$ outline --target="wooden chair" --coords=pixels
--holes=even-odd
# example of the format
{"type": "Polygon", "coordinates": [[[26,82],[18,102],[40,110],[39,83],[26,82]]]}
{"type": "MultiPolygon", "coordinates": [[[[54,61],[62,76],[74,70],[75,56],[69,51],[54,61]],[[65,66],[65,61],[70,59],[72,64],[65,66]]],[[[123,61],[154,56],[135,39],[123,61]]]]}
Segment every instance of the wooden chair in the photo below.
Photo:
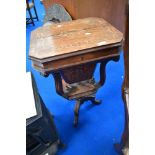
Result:
{"type": "Polygon", "coordinates": [[[26,18],[26,24],[33,24],[34,27],[35,23],[34,25],[34,19],[37,19],[37,22],[39,20],[38,17],[35,5],[34,0],[33,0],[30,2],[27,0],[26,1],[26,9],[28,12],[30,17],[28,18],[26,18]],[[33,17],[31,12],[31,8],[33,8],[35,13],[35,17],[33,17]]]}

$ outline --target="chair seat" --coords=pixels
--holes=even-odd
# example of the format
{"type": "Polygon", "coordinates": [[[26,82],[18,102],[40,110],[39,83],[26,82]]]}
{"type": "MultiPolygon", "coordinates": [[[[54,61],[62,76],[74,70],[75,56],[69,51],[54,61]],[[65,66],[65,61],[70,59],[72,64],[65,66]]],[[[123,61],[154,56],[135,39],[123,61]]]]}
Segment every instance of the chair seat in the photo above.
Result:
{"type": "MultiPolygon", "coordinates": [[[[33,2],[29,2],[29,7],[30,9],[34,7],[34,3],[33,2]]],[[[28,9],[27,7],[26,9],[28,9]]]]}

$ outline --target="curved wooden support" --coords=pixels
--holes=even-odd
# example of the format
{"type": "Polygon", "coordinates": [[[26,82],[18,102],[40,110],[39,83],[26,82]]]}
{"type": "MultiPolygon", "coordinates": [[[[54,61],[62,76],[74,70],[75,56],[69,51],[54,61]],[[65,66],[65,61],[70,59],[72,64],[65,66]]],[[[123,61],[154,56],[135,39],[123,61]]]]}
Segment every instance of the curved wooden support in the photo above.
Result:
{"type": "Polygon", "coordinates": [[[61,72],[52,72],[55,82],[56,92],[61,96],[62,96],[67,99],[73,99],[77,100],[74,111],[74,126],[76,127],[78,123],[79,111],[81,104],[82,104],[86,101],[90,100],[94,105],[98,105],[101,104],[101,101],[95,99],[95,95],[94,95],[99,88],[105,83],[106,75],[105,69],[107,62],[111,61],[109,60],[118,61],[119,59],[119,55],[117,56],[116,54],[116,56],[105,59],[100,62],[100,81],[97,83],[96,84],[93,78],[91,78],[95,68],[97,62],[90,66],[87,65],[81,66],[80,70],[78,65],[76,68],[76,72],[71,72],[74,71],[74,68],[70,68],[69,70],[61,70],[61,72]],[[75,82],[75,81],[86,73],[89,73],[89,75],[85,76],[84,79],[87,79],[88,77],[88,81],[85,81],[85,83],[80,83],[80,81],[73,85],[66,83],[65,79],[66,81],[70,83],[75,82]],[[74,78],[74,74],[72,73],[76,73],[76,78],[74,78]],[[79,93],[81,95],[76,95],[79,93]],[[90,71],[89,69],[90,67],[90,71]],[[90,85],[90,89],[89,87],[90,85]]]}
{"type": "Polygon", "coordinates": [[[103,61],[102,63],[101,61],[100,68],[100,77],[99,86],[101,86],[105,83],[106,75],[105,69],[107,61],[103,61]]]}
{"type": "Polygon", "coordinates": [[[97,88],[97,89],[104,85],[106,77],[106,64],[111,60],[115,61],[116,63],[119,59],[120,57],[118,54],[118,56],[113,58],[107,59],[101,62],[100,65],[100,81],[96,84],[97,88]]]}
{"type": "Polygon", "coordinates": [[[124,130],[121,138],[121,142],[119,143],[114,144],[114,146],[117,152],[121,155],[128,155],[129,143],[129,114],[128,108],[129,104],[128,106],[129,99],[128,101],[129,95],[128,97],[129,93],[128,89],[124,88],[124,84],[123,86],[122,91],[122,96],[124,104],[125,119],[124,130]]]}
{"type": "Polygon", "coordinates": [[[97,105],[101,104],[101,101],[100,100],[96,100],[95,97],[96,96],[88,96],[77,100],[74,110],[74,125],[76,128],[78,124],[78,120],[80,107],[84,102],[90,100],[93,104],[97,105]]]}
{"type": "Polygon", "coordinates": [[[58,72],[53,72],[52,74],[54,78],[55,82],[56,91],[59,95],[63,96],[64,95],[62,83],[62,79],[60,73],[58,72]]]}
{"type": "Polygon", "coordinates": [[[83,105],[83,101],[81,100],[77,100],[74,111],[74,126],[77,127],[79,114],[79,110],[82,103],[83,105]]]}
{"type": "Polygon", "coordinates": [[[129,109],[128,111],[129,107],[129,89],[128,89],[123,86],[122,95],[124,103],[125,118],[125,121],[123,134],[121,140],[122,151],[125,151],[127,147],[128,149],[129,147],[129,109]]]}
{"type": "Polygon", "coordinates": [[[102,101],[101,100],[97,100],[94,98],[91,100],[93,104],[98,105],[102,103],[102,101]]]}
{"type": "Polygon", "coordinates": [[[102,103],[102,101],[100,100],[96,100],[95,96],[92,96],[87,99],[90,100],[93,104],[98,105],[102,103]]]}

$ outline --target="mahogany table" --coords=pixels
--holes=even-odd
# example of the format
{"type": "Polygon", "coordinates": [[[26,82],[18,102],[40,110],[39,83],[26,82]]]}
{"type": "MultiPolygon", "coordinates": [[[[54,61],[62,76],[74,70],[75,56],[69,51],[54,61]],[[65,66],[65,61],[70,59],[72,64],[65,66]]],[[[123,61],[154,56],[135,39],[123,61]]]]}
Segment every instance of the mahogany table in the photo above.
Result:
{"type": "Polygon", "coordinates": [[[52,74],[55,80],[56,90],[58,94],[69,100],[76,100],[76,103],[74,111],[75,118],[74,119],[74,125],[76,126],[78,122],[79,110],[81,104],[88,100],[92,101],[93,104],[97,105],[101,103],[101,102],[95,99],[95,94],[100,87],[104,84],[105,80],[105,67],[107,62],[111,60],[118,61],[120,56],[120,51],[122,47],[123,39],[123,34],[118,30],[102,18],[89,17],[89,18],[74,20],[69,22],[65,22],[41,27],[32,32],[31,35],[29,57],[32,61],[32,66],[44,76],[46,77],[50,74],[52,74]],[[101,64],[100,65],[100,78],[99,83],[95,81],[93,76],[97,63],[101,64]]]}

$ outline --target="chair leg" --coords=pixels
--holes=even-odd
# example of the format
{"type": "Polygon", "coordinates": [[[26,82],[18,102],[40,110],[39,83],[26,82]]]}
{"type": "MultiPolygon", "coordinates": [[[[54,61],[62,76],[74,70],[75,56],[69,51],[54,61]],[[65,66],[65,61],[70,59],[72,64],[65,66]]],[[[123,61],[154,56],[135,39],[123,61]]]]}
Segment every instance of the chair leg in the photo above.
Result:
{"type": "Polygon", "coordinates": [[[34,27],[34,24],[35,26],[33,19],[30,9],[28,9],[29,14],[31,21],[34,27]]]}
{"type": "Polygon", "coordinates": [[[39,20],[38,17],[37,12],[35,6],[34,7],[34,11],[36,16],[37,22],[39,20]]]}

